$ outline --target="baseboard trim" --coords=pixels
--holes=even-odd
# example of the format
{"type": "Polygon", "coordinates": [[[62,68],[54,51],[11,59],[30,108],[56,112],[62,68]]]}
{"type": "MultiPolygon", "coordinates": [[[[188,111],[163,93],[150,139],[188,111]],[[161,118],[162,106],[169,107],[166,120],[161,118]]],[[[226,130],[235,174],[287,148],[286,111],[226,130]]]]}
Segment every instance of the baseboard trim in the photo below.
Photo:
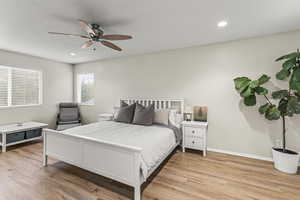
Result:
{"type": "Polygon", "coordinates": [[[222,153],[232,155],[244,157],[249,158],[260,160],[268,161],[273,162],[273,159],[270,157],[266,157],[253,154],[249,154],[236,152],[224,150],[216,149],[212,148],[208,148],[207,150],[213,152],[222,153]]]}
{"type": "MultiPolygon", "coordinates": [[[[270,157],[259,156],[254,154],[248,154],[235,152],[223,150],[216,149],[212,148],[208,148],[207,150],[213,152],[221,153],[226,154],[238,156],[249,158],[260,160],[268,161],[273,162],[273,159],[270,157]]],[[[300,161],[299,163],[299,168],[300,166],[300,161]]]]}

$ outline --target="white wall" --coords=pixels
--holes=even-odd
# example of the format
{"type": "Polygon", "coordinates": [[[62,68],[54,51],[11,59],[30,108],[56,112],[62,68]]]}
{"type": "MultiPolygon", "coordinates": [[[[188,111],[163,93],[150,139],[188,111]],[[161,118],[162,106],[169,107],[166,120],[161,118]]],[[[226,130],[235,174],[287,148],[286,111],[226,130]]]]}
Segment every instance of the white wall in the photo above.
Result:
{"type": "Polygon", "coordinates": [[[58,103],[66,101],[68,102],[73,100],[73,69],[72,65],[60,63],[43,59],[25,55],[4,51],[0,51],[0,65],[39,70],[43,72],[43,104],[40,106],[25,107],[15,108],[0,108],[0,124],[12,123],[16,122],[33,120],[34,121],[44,122],[49,124],[51,128],[55,128],[55,123],[57,111],[57,107],[58,103]]]}
{"type": "MultiPolygon", "coordinates": [[[[295,50],[300,44],[300,31],[269,36],[212,45],[194,47],[136,56],[125,57],[77,65],[75,67],[75,72],[94,72],[96,77],[96,105],[81,107],[84,120],[91,122],[97,120],[97,114],[104,112],[110,112],[120,97],[149,97],[184,98],[189,105],[207,105],[209,109],[209,121],[208,146],[211,148],[270,157],[270,150],[274,143],[276,138],[280,138],[281,128],[281,121],[270,122],[264,119],[258,112],[256,107],[246,107],[240,102],[240,98],[234,88],[233,79],[238,76],[248,76],[256,79],[260,74],[265,73],[272,76],[272,83],[267,87],[286,86],[274,78],[275,73],[280,70],[281,64],[273,62],[277,57],[295,50]]],[[[288,121],[288,137],[287,144],[292,149],[300,151],[300,116],[288,121]]],[[[264,103],[264,98],[259,100],[264,103]]]]}

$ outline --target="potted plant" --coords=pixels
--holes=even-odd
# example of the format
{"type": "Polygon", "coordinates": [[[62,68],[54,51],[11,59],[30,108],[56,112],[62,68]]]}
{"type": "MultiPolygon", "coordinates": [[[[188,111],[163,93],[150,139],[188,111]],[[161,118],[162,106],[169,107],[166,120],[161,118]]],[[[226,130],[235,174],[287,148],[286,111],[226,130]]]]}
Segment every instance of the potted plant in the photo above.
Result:
{"type": "Polygon", "coordinates": [[[294,52],[276,59],[276,61],[284,61],[282,65],[282,69],[275,75],[278,80],[288,81],[288,88],[272,92],[271,95],[272,99],[268,97],[269,90],[262,86],[269,81],[270,77],[264,74],[258,80],[252,80],[247,77],[239,77],[234,79],[235,88],[243,99],[244,104],[247,106],[255,106],[257,102],[255,96],[260,95],[264,97],[267,102],[259,107],[259,113],[269,120],[282,120],[282,148],[272,148],[272,152],[275,168],[281,171],[292,174],[297,173],[299,162],[299,153],[286,148],[286,117],[292,117],[297,114],[300,114],[300,54],[298,49],[297,52],[294,52]]]}

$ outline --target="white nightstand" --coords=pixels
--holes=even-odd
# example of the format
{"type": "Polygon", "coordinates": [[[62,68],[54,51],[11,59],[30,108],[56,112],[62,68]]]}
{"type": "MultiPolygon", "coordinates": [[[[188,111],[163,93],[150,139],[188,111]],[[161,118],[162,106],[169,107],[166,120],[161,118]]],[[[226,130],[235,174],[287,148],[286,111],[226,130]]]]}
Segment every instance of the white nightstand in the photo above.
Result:
{"type": "Polygon", "coordinates": [[[102,113],[104,114],[100,114],[98,115],[98,119],[99,123],[101,121],[109,121],[113,120],[113,114],[109,113],[102,113]]]}
{"type": "Polygon", "coordinates": [[[207,138],[208,122],[187,121],[186,121],[184,121],[180,124],[182,125],[183,137],[183,142],[182,144],[183,152],[185,152],[185,148],[189,148],[203,151],[203,156],[206,156],[207,146],[207,138]]]}

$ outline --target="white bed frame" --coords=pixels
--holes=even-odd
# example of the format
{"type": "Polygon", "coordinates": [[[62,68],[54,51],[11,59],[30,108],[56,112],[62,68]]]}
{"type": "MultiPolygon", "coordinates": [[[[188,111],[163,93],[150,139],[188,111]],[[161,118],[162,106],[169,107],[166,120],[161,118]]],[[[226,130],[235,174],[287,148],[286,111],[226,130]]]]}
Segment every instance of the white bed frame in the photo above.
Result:
{"type": "MultiPolygon", "coordinates": [[[[141,191],[140,187],[143,182],[141,179],[140,158],[141,151],[142,149],[130,146],[127,146],[119,144],[96,140],[82,136],[69,135],[62,132],[49,129],[43,129],[44,145],[44,161],[43,165],[47,166],[49,156],[70,164],[74,165],[97,174],[120,182],[134,187],[134,200],[141,200],[141,191]]],[[[178,109],[179,113],[183,115],[184,105],[184,100],[160,99],[144,99],[128,98],[121,100],[130,104],[136,102],[145,105],[155,104],[155,109],[178,109]]],[[[164,157],[150,172],[151,175],[157,168],[169,155],[176,147],[178,143],[164,157]]]]}

